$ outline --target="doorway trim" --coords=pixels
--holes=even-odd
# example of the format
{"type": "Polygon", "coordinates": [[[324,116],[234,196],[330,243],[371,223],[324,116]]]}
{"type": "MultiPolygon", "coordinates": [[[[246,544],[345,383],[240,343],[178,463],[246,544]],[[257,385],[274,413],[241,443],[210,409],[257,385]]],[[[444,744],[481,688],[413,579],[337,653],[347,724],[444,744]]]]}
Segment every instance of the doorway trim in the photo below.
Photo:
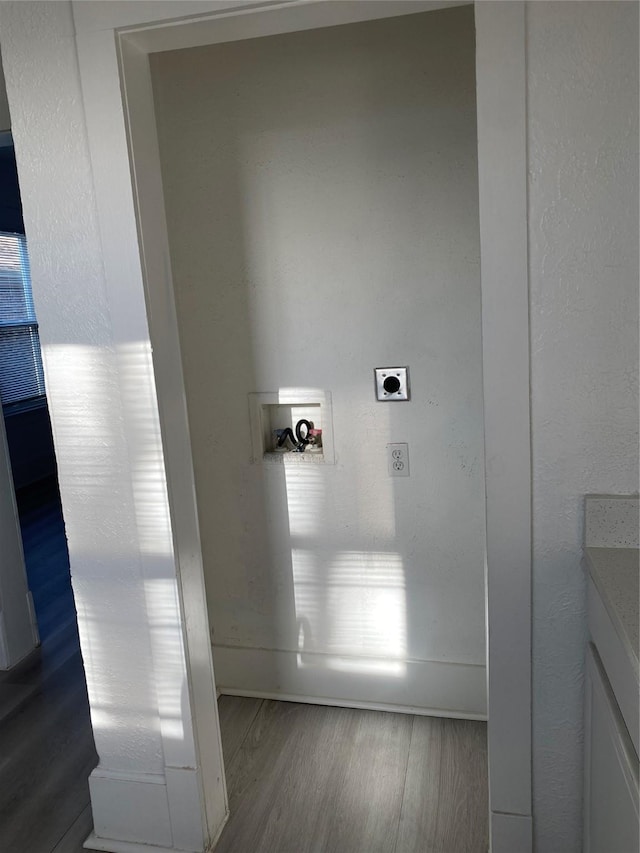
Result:
{"type": "MultiPolygon", "coordinates": [[[[443,8],[462,3],[424,2],[326,2],[322,0],[292,0],[270,3],[216,0],[125,3],[73,2],[77,48],[107,284],[126,267],[134,288],[144,288],[149,326],[173,532],[186,630],[185,642],[198,755],[206,767],[208,754],[214,764],[219,745],[197,735],[211,728],[198,720],[208,707],[206,696],[199,703],[197,665],[211,655],[209,634],[199,615],[203,585],[191,452],[175,313],[148,55],[161,51],[443,8]]],[[[529,395],[529,323],[528,312],[525,5],[489,1],[475,4],[485,430],[489,743],[491,833],[493,853],[532,850],[531,770],[531,481],[529,395]]],[[[220,787],[205,790],[205,799],[211,799],[212,814],[221,814],[220,787]]]]}

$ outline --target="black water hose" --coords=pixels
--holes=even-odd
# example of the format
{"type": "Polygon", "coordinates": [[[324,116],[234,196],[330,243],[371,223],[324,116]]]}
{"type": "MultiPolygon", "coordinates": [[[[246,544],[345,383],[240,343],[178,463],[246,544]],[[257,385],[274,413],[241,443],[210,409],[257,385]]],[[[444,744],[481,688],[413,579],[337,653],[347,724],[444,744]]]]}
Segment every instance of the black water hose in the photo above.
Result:
{"type": "Polygon", "coordinates": [[[282,430],[277,442],[277,447],[283,447],[288,437],[294,445],[297,452],[304,452],[305,448],[309,443],[309,432],[313,427],[312,423],[305,419],[302,419],[297,422],[295,429],[295,437],[293,430],[289,428],[282,430]],[[304,435],[302,431],[303,427],[306,428],[304,435]]]}

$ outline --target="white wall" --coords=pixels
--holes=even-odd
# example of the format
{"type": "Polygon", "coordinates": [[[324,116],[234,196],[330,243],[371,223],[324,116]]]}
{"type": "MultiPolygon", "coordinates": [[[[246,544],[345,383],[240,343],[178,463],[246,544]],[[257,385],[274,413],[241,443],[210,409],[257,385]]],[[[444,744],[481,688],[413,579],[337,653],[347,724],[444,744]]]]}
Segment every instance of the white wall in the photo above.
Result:
{"type": "MultiPolygon", "coordinates": [[[[112,656],[123,663],[119,646],[132,647],[135,628],[124,624],[144,603],[129,587],[128,570],[137,573],[139,558],[136,541],[128,456],[121,418],[113,424],[108,413],[121,405],[117,388],[117,364],[101,262],[99,233],[95,215],[88,205],[78,205],[78,198],[92,198],[92,180],[85,135],[74,131],[72,118],[80,124],[83,120],[71,11],[59,4],[17,5],[6,6],[3,22],[8,33],[13,25],[18,31],[24,15],[33,27],[29,52],[37,59],[24,67],[14,55],[26,49],[8,37],[3,47],[8,87],[30,85],[30,104],[12,102],[13,131],[30,255],[34,298],[41,327],[41,339],[61,487],[78,619],[85,656],[112,656]],[[31,110],[49,118],[51,132],[44,138],[24,132],[31,110]],[[108,604],[107,586],[117,577],[123,599],[132,610],[115,614],[108,604]],[[73,175],[49,168],[53,151],[63,152],[73,175]],[[46,217],[46,235],[54,235],[59,245],[75,249],[58,256],[44,238],[42,216],[46,217]],[[52,209],[46,210],[36,189],[46,181],[52,209]],[[58,79],[58,100],[54,100],[46,82],[54,76],[58,79]],[[65,121],[56,120],[60,101],[68,112],[65,121]],[[37,21],[48,34],[39,42],[37,21]],[[83,313],[91,309],[91,324],[82,322],[83,313]],[[119,630],[109,632],[108,622],[115,619],[119,630]],[[92,594],[97,587],[103,587],[104,596],[92,594]],[[113,568],[104,575],[105,558],[113,568]],[[104,619],[103,630],[96,627],[104,619]]],[[[151,654],[147,640],[143,655],[128,659],[129,688],[140,700],[128,727],[112,717],[105,705],[111,704],[108,673],[96,671],[88,673],[88,690],[102,709],[103,724],[95,726],[98,751],[113,760],[114,767],[123,772],[134,764],[133,755],[151,754],[148,771],[160,770],[162,762],[157,710],[149,701],[151,654]],[[112,744],[118,755],[111,755],[112,744]]]]}
{"type": "Polygon", "coordinates": [[[482,311],[483,379],[486,474],[488,697],[489,786],[491,810],[490,841],[491,851],[532,851],[531,782],[531,522],[530,391],[527,207],[525,4],[484,1],[475,4],[482,311]]]}
{"type": "MultiPolygon", "coordinates": [[[[535,517],[535,654],[536,824],[539,851],[579,850],[579,737],[582,619],[569,617],[582,603],[582,576],[579,571],[581,496],[587,490],[633,491],[635,439],[629,433],[635,414],[625,401],[637,390],[635,332],[627,325],[636,319],[637,257],[628,258],[628,244],[635,251],[637,187],[623,176],[623,163],[633,170],[636,133],[620,133],[620,126],[633,119],[636,111],[637,21],[634,4],[537,3],[528,9],[529,102],[532,167],[530,194],[534,409],[535,517]],[[617,63],[629,65],[628,79],[618,88],[617,63]],[[625,280],[625,290],[612,299],[609,289],[625,280]],[[584,235],[588,235],[589,264],[582,263],[584,235]],[[620,383],[627,370],[628,391],[621,394],[620,383]],[[573,209],[559,217],[563,204],[573,209]]],[[[37,256],[33,262],[34,289],[44,336],[50,344],[77,343],[80,325],[98,353],[110,360],[110,342],[101,343],[103,255],[97,224],[72,26],[66,3],[19,3],[1,5],[3,51],[13,115],[27,230],[37,256]]],[[[52,408],[57,442],[68,462],[63,487],[66,517],[92,534],[107,512],[94,512],[93,482],[74,478],[78,460],[92,460],[105,444],[86,444],[67,409],[68,363],[61,359],[47,364],[47,387],[60,389],[52,408]]],[[[120,178],[129,169],[121,148],[121,109],[116,100],[90,102],[96,111],[103,111],[111,133],[103,144],[113,152],[108,176],[120,178]]],[[[96,543],[106,571],[123,564],[112,545],[119,542],[120,527],[112,523],[96,543]]],[[[110,370],[104,376],[111,406],[99,410],[95,423],[119,424],[118,380],[110,370]]],[[[148,637],[146,614],[140,609],[134,640],[120,645],[137,666],[148,637]]],[[[93,73],[110,93],[118,90],[114,56],[105,75],[102,55],[94,51],[93,73]]],[[[154,739],[136,740],[132,764],[143,770],[153,763],[154,739]]],[[[130,685],[111,693],[111,711],[132,708],[130,685]]],[[[102,668],[100,659],[84,656],[92,670],[126,682],[130,671],[102,668]]],[[[107,193],[118,221],[130,214],[131,200],[107,193]]],[[[86,384],[75,389],[76,413],[89,412],[86,384]]],[[[86,574],[80,538],[75,537],[76,573],[86,574]]],[[[123,598],[119,584],[109,584],[114,610],[123,598]]],[[[150,378],[137,373],[128,381],[133,393],[150,378]]],[[[121,520],[131,505],[120,505],[116,491],[113,517],[121,520]]],[[[119,733],[112,730],[111,755],[119,759],[119,733]]],[[[105,29],[100,45],[114,50],[113,33],[105,29]]],[[[121,276],[138,296],[139,280],[129,274],[121,276]]],[[[106,619],[105,650],[114,642],[106,619]]],[[[127,470],[119,470],[124,485],[130,482],[127,470]]],[[[95,362],[85,374],[97,376],[95,362]]],[[[132,743],[124,734],[124,753],[132,743]]],[[[95,42],[86,39],[87,54],[95,42]]]]}
{"type": "Polygon", "coordinates": [[[585,576],[579,560],[583,536],[583,495],[588,492],[624,493],[638,490],[638,8],[636,3],[535,3],[528,4],[529,190],[533,468],[533,620],[534,804],[536,848],[541,853],[572,853],[581,850],[582,699],[585,632],[585,576]]]}
{"type": "Polygon", "coordinates": [[[484,712],[484,537],[480,313],[473,8],[465,7],[403,18],[154,55],[152,61],[173,270],[185,371],[210,614],[214,628],[218,686],[296,692],[480,713],[484,712]],[[333,396],[336,466],[282,467],[251,465],[247,394],[289,388],[326,388],[333,396]],[[410,366],[413,401],[394,405],[374,402],[372,368],[397,364],[410,366]],[[391,480],[387,474],[386,442],[409,441],[411,478],[391,480]],[[341,680],[322,681],[322,670],[336,666],[336,655],[353,655],[341,680]],[[267,663],[257,649],[283,650],[279,664],[267,663]],[[428,688],[444,677],[455,684],[447,692],[428,688]],[[311,685],[298,670],[307,667],[315,672],[311,685]],[[303,661],[295,656],[304,633],[303,661]],[[461,697],[461,678],[473,696],[461,697]]]}
{"type": "MultiPolygon", "coordinates": [[[[15,3],[0,6],[0,29],[35,300],[38,315],[79,628],[99,764],[89,777],[97,847],[107,850],[135,850],[137,842],[185,851],[203,851],[224,822],[226,799],[218,742],[217,715],[209,649],[197,659],[199,684],[209,686],[208,725],[195,728],[194,678],[185,658],[186,631],[178,573],[198,564],[196,540],[192,562],[179,562],[174,550],[161,438],[123,122],[110,122],[102,137],[113,159],[125,165],[120,184],[110,172],[109,203],[118,211],[116,239],[105,229],[95,190],[85,108],[81,89],[75,28],[70,3],[15,3]],[[214,787],[219,800],[210,811],[204,797],[214,787]],[[214,743],[215,760],[207,761],[202,743],[214,743]],[[114,254],[103,249],[111,240],[118,248],[114,254]]],[[[104,105],[121,102],[113,35],[109,33],[91,55],[103,61],[100,78],[104,105]]],[[[200,631],[207,631],[206,614],[201,606],[200,631]]]]}
{"type": "Polygon", "coordinates": [[[38,638],[32,599],[28,587],[21,537],[3,415],[0,407],[0,613],[0,669],[9,669],[29,654],[37,646],[38,638]]]}
{"type": "MultiPolygon", "coordinates": [[[[0,669],[12,667],[34,649],[38,641],[38,635],[32,601],[29,592],[16,507],[13,482],[6,438],[4,421],[0,409],[0,540],[2,544],[0,552],[0,669]]],[[[0,56],[0,131],[10,130],[11,126],[2,62],[0,56]]]]}
{"type": "Polygon", "coordinates": [[[11,122],[8,104],[3,70],[1,56],[0,57],[0,131],[6,131],[11,129],[11,122]]]}

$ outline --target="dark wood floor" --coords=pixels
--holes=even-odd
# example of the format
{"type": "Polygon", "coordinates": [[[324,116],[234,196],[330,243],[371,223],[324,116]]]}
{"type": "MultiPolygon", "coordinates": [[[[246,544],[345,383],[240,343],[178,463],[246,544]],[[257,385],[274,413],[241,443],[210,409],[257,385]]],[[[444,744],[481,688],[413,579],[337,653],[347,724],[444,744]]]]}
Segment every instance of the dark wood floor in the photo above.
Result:
{"type": "Polygon", "coordinates": [[[5,719],[0,725],[0,850],[15,853],[59,853],[63,848],[58,846],[70,828],[89,804],[88,776],[97,761],[89,718],[84,672],[80,658],[76,655],[59,667],[53,678],[37,688],[19,712],[5,719]]]}
{"type": "Polygon", "coordinates": [[[0,852],[10,853],[76,853],[91,829],[88,777],[97,761],[90,721],[84,670],[80,653],[75,608],[71,589],[66,538],[56,480],[51,478],[18,492],[17,498],[27,573],[34,600],[42,645],[29,659],[9,672],[0,674],[0,852]],[[82,815],[89,818],[89,825],[76,846],[68,848],[63,841],[82,815]]]}
{"type": "MultiPolygon", "coordinates": [[[[221,696],[219,704],[231,816],[215,851],[221,853],[486,853],[488,846],[486,759],[486,726],[482,723],[221,696]]],[[[82,843],[92,829],[87,778],[96,761],[79,661],[71,660],[61,669],[55,687],[38,694],[17,714],[0,726],[0,850],[14,853],[82,853],[82,843]]]]}

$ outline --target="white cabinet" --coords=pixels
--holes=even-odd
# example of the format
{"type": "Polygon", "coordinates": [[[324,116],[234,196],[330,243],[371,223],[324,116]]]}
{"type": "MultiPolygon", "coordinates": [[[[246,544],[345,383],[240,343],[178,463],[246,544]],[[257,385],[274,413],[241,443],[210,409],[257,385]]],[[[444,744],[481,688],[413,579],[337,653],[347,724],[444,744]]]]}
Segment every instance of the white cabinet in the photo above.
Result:
{"type": "Polygon", "coordinates": [[[637,853],[640,848],[638,758],[595,647],[590,642],[587,653],[585,740],[585,824],[584,853],[637,853]]]}

